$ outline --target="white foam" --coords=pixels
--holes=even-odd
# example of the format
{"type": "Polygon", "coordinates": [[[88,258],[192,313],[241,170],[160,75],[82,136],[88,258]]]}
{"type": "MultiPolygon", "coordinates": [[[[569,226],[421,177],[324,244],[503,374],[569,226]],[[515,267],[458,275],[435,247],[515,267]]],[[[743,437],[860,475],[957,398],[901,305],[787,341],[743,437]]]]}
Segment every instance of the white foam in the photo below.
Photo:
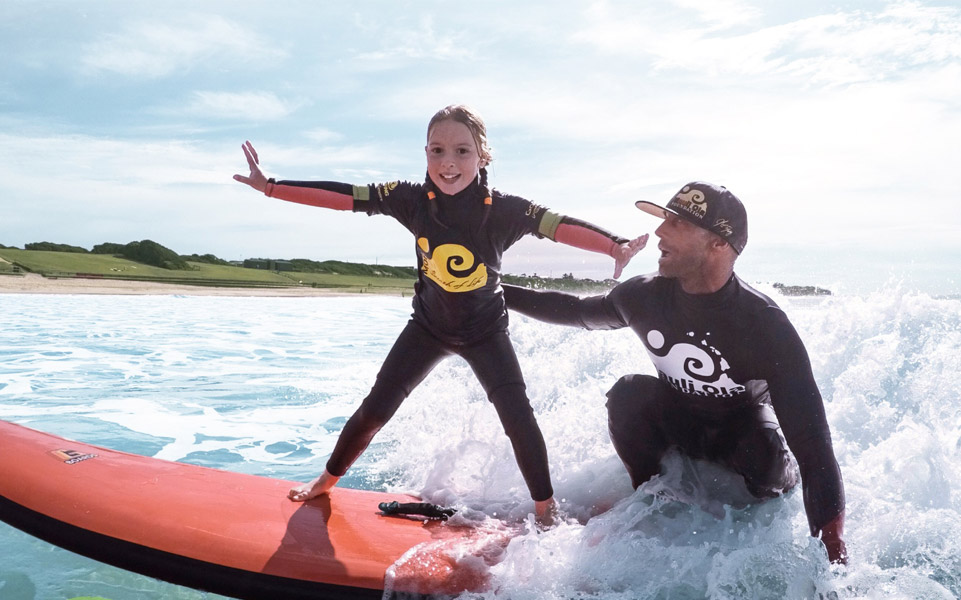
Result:
{"type": "Polygon", "coordinates": [[[5,396],[13,396],[28,395],[34,392],[31,384],[31,380],[27,378],[12,376],[0,381],[0,395],[5,396]]]}

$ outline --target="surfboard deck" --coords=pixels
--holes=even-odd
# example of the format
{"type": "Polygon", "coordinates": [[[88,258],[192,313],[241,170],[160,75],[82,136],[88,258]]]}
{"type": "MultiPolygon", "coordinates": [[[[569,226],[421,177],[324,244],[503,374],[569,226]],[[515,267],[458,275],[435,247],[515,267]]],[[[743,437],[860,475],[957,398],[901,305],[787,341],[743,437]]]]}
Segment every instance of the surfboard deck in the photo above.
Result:
{"type": "Polygon", "coordinates": [[[335,487],[329,495],[303,503],[293,503],[285,497],[293,482],[150,458],[74,441],[0,420],[0,520],[55,545],[108,564],[181,585],[238,598],[382,598],[385,588],[400,593],[428,596],[487,590],[489,573],[484,566],[494,563],[515,532],[506,527],[451,526],[445,523],[383,516],[378,509],[379,502],[418,500],[409,496],[335,487]]]}

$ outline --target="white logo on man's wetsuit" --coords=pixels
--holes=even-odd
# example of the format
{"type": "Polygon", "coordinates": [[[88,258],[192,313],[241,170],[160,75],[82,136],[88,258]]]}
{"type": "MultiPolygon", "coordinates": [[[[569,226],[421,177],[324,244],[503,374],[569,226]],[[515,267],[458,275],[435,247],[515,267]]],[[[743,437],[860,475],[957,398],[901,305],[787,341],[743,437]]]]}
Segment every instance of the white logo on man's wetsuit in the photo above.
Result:
{"type": "MultiPolygon", "coordinates": [[[[728,376],[729,365],[718,350],[712,347],[703,339],[700,346],[690,343],[678,342],[665,349],[666,337],[659,331],[653,328],[647,335],[649,353],[661,379],[674,389],[683,393],[720,398],[727,398],[744,393],[746,389],[744,385],[737,383],[728,376]]],[[[693,337],[694,333],[688,333],[688,337],[693,337]]]]}

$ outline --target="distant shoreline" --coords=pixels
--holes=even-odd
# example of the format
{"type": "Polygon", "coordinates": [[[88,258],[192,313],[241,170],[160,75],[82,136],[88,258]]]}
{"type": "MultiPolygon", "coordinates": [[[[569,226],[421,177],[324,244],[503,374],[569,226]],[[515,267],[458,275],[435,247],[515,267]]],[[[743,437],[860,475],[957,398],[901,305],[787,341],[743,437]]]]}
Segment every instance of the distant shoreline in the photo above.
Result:
{"type": "Polygon", "coordinates": [[[0,294],[46,294],[153,295],[235,296],[268,297],[312,297],[335,296],[384,295],[401,295],[377,292],[363,293],[338,291],[330,288],[318,288],[303,286],[279,287],[223,287],[112,279],[62,278],[49,278],[36,274],[29,273],[21,275],[0,275],[0,294]]]}
{"type": "MultiPolygon", "coordinates": [[[[0,294],[58,294],[67,295],[76,294],[109,295],[173,295],[259,297],[325,297],[370,295],[412,297],[413,290],[399,292],[395,289],[373,287],[362,288],[358,291],[344,291],[333,288],[307,286],[271,287],[255,286],[218,286],[102,278],[68,277],[47,277],[33,273],[15,275],[0,275],[0,294]]],[[[814,286],[789,286],[781,284],[774,284],[781,294],[788,296],[818,296],[831,295],[831,291],[814,286]]]]}

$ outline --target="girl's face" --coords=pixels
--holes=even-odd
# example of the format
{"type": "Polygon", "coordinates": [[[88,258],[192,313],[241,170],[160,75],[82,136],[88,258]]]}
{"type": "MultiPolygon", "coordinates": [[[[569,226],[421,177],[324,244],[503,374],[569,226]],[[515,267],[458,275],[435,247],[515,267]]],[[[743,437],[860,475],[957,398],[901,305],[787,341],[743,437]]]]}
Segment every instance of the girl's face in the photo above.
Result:
{"type": "Polygon", "coordinates": [[[472,132],[467,125],[451,119],[446,119],[435,124],[428,134],[428,142],[426,148],[428,174],[440,191],[448,195],[453,195],[463,190],[477,178],[479,169],[486,166],[486,162],[481,158],[472,132]]]}

